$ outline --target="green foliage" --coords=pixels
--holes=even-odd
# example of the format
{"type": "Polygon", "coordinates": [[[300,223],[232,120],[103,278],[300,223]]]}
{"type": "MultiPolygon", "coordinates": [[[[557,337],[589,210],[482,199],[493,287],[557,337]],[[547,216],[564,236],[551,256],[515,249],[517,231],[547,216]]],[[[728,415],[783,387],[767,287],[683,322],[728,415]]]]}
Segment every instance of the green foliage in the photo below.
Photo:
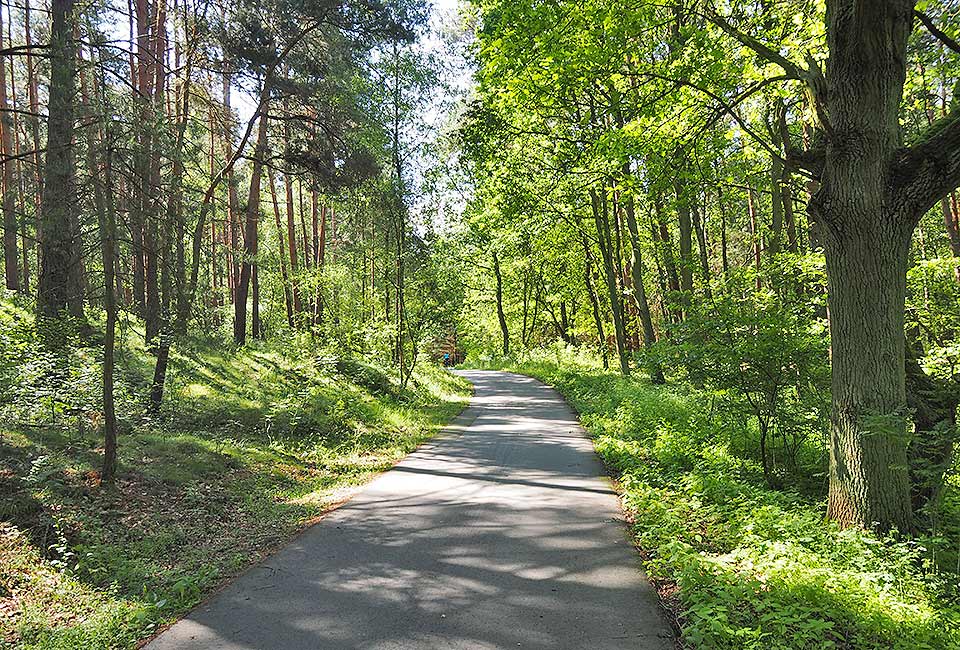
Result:
{"type": "Polygon", "coordinates": [[[927,352],[924,362],[925,371],[942,380],[955,380],[960,374],[960,346],[953,335],[960,330],[960,283],[957,279],[960,268],[960,260],[951,256],[920,260],[908,273],[907,328],[918,334],[919,339],[925,343],[924,348],[927,352]]]}
{"type": "MultiPolygon", "coordinates": [[[[624,502],[632,517],[636,543],[648,554],[646,564],[667,602],[677,612],[685,641],[693,648],[765,649],[858,648],[947,649],[960,647],[960,584],[948,564],[937,569],[935,553],[943,551],[944,539],[892,536],[881,538],[864,531],[844,530],[825,522],[822,495],[808,496],[789,485],[771,490],[755,453],[757,441],[730,409],[708,407],[717,397],[713,390],[659,387],[597,370],[580,355],[569,361],[561,351],[528,354],[514,366],[557,387],[578,411],[603,460],[617,478],[624,502]]],[[[958,492],[954,484],[947,500],[955,506],[958,492]]],[[[957,530],[945,545],[960,546],[957,530]]]]}
{"type": "Polygon", "coordinates": [[[797,476],[823,477],[825,462],[821,437],[827,426],[829,414],[829,368],[827,323],[819,314],[823,299],[822,259],[812,255],[813,271],[807,271],[811,259],[783,254],[778,260],[779,272],[760,275],[753,271],[736,271],[721,285],[715,286],[711,298],[692,305],[683,322],[674,327],[671,339],[658,344],[662,357],[675,374],[712,391],[719,402],[711,407],[728,413],[732,422],[739,414],[743,433],[756,433],[759,445],[750,441],[749,448],[756,448],[768,482],[775,486],[782,478],[777,475],[787,470],[797,476]]]}

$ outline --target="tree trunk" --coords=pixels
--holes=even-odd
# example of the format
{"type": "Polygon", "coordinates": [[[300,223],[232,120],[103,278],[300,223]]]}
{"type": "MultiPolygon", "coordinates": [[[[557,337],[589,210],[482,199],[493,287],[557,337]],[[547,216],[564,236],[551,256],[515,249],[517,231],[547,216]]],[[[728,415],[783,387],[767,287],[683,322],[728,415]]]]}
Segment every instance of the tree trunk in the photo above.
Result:
{"type": "Polygon", "coordinates": [[[582,237],[582,243],[584,251],[584,281],[591,304],[594,321],[597,331],[599,348],[602,356],[602,361],[604,369],[609,369],[609,365],[608,352],[601,313],[599,298],[593,282],[592,257],[590,250],[590,244],[585,234],[582,237]]]}
{"type": "Polygon", "coordinates": [[[312,268],[313,254],[311,243],[310,231],[308,229],[303,194],[302,179],[297,179],[297,192],[300,222],[303,245],[303,268],[308,269],[312,268]]]}
{"type": "Polygon", "coordinates": [[[261,339],[265,338],[260,311],[259,267],[258,263],[255,260],[252,265],[251,285],[252,289],[251,294],[251,300],[252,304],[251,311],[251,334],[254,339],[261,339]]]}
{"type": "Polygon", "coordinates": [[[717,194],[718,210],[720,215],[721,237],[721,268],[724,279],[729,275],[729,261],[726,212],[723,199],[722,187],[718,185],[717,190],[717,194]]]}
{"type": "MultiPolygon", "coordinates": [[[[948,235],[951,253],[954,258],[960,257],[960,227],[958,227],[957,217],[952,206],[950,196],[945,196],[941,201],[941,212],[945,228],[948,235]]],[[[957,266],[954,271],[955,279],[960,283],[960,266],[957,266]]]]}
{"type": "Polygon", "coordinates": [[[790,252],[795,253],[798,251],[798,237],[792,192],[790,185],[790,171],[785,168],[782,175],[780,184],[781,188],[785,222],[787,228],[788,248],[790,252]]]}
{"type": "Polygon", "coordinates": [[[762,287],[761,277],[761,236],[759,232],[759,225],[757,215],[755,198],[753,188],[748,188],[748,215],[752,245],[755,276],[755,285],[758,292],[762,287]]]}
{"type": "Polygon", "coordinates": [[[320,238],[319,215],[320,211],[318,198],[316,190],[312,190],[310,194],[312,229],[312,238],[313,242],[312,251],[313,255],[312,260],[314,268],[319,268],[322,255],[320,248],[320,238]]]}
{"type": "Polygon", "coordinates": [[[502,338],[502,350],[504,358],[510,355],[509,332],[503,306],[503,283],[498,253],[494,249],[493,254],[493,268],[496,282],[495,293],[497,314],[502,338]]]}
{"type": "MultiPolygon", "coordinates": [[[[240,218],[240,210],[236,177],[232,165],[226,174],[227,194],[227,217],[225,227],[228,233],[229,249],[228,255],[229,275],[231,291],[231,301],[235,304],[241,266],[238,256],[240,248],[239,224],[240,218]]],[[[229,161],[234,157],[233,144],[233,114],[231,104],[231,76],[228,72],[223,77],[223,97],[225,114],[224,127],[224,150],[225,160],[229,161]]]]}
{"type": "Polygon", "coordinates": [[[676,182],[675,187],[679,228],[679,250],[680,258],[679,262],[681,301],[685,314],[689,311],[693,294],[693,276],[694,264],[692,249],[692,241],[693,233],[690,204],[686,189],[682,183],[676,182]]]}
{"type": "Polygon", "coordinates": [[[782,235],[784,223],[784,214],[783,195],[781,183],[783,175],[783,164],[779,157],[773,156],[771,163],[770,177],[771,199],[771,213],[772,217],[770,233],[767,246],[767,253],[769,259],[778,255],[781,250],[782,235]]]}
{"type": "Polygon", "coordinates": [[[909,236],[902,229],[882,220],[861,219],[849,213],[850,223],[858,223],[840,238],[828,237],[824,245],[828,274],[828,293],[831,336],[833,413],[830,443],[830,466],[829,517],[845,525],[896,527],[906,530],[912,527],[906,449],[907,442],[904,361],[904,307],[909,244],[909,236]]]}
{"type": "Polygon", "coordinates": [[[83,98],[92,118],[87,141],[87,163],[94,190],[94,204],[97,214],[100,237],[101,259],[103,270],[103,306],[106,314],[103,344],[102,381],[102,397],[104,452],[100,476],[103,483],[111,483],[115,477],[117,461],[117,430],[114,397],[114,378],[117,307],[115,288],[116,236],[116,218],[112,179],[112,145],[109,129],[102,138],[99,111],[93,112],[92,102],[84,88],[83,98]],[[98,145],[103,150],[103,165],[97,154],[98,145]]]}
{"type": "MultiPolygon", "coordinates": [[[[9,160],[13,154],[13,121],[7,95],[6,63],[0,59],[0,155],[7,161],[2,164],[2,197],[3,229],[3,243],[5,282],[7,290],[20,291],[19,245],[18,238],[19,231],[16,214],[16,186],[14,176],[14,164],[9,160]]],[[[0,47],[3,47],[3,20],[0,18],[0,47]]]]}
{"type": "MultiPolygon", "coordinates": [[[[284,174],[284,182],[285,188],[287,237],[290,266],[289,265],[294,315],[300,314],[302,310],[298,283],[299,267],[299,256],[297,248],[297,242],[292,181],[288,162],[284,174]]],[[[289,139],[289,131],[287,135],[289,139]]]]}
{"type": "Polygon", "coordinates": [[[702,212],[696,204],[692,208],[692,221],[698,244],[700,267],[703,283],[704,295],[708,300],[712,297],[711,278],[705,226],[706,204],[702,212]]]}
{"type": "Polygon", "coordinates": [[[188,57],[180,93],[182,100],[173,156],[173,169],[168,192],[166,208],[161,230],[160,242],[162,247],[160,274],[161,301],[159,324],[159,344],[150,399],[150,412],[160,413],[163,399],[170,352],[175,334],[186,335],[192,299],[186,285],[186,275],[183,254],[183,229],[182,188],[185,169],[183,161],[191,93],[192,51],[188,57]],[[176,324],[172,322],[171,304],[174,280],[177,286],[176,324]],[[176,226],[177,241],[175,246],[172,236],[176,226]],[[176,265],[171,271],[171,261],[176,265]]]}
{"type": "Polygon", "coordinates": [[[591,189],[591,204],[598,235],[600,248],[615,331],[615,337],[621,373],[625,376],[630,375],[630,368],[623,319],[622,297],[617,278],[617,271],[615,267],[611,247],[611,235],[606,203],[598,197],[596,191],[591,189]]]}
{"type": "Polygon", "coordinates": [[[43,238],[41,242],[41,265],[38,283],[37,311],[42,317],[55,318],[67,313],[76,318],[83,319],[83,296],[80,263],[80,237],[78,207],[75,192],[75,167],[73,155],[75,79],[75,48],[71,42],[74,0],[52,0],[51,42],[48,52],[51,62],[51,78],[49,88],[48,136],[41,216],[43,238]]]}
{"type": "MultiPolygon", "coordinates": [[[[262,106],[257,141],[252,168],[244,235],[244,253],[237,285],[237,297],[235,305],[234,330],[234,340],[239,346],[246,343],[247,306],[250,290],[250,285],[258,248],[258,233],[260,190],[263,162],[267,152],[268,115],[267,100],[270,94],[269,79],[265,79],[261,99],[262,106]]],[[[253,320],[254,336],[259,334],[259,325],[258,320],[259,308],[255,297],[254,306],[256,313],[253,320]]]]}
{"type": "MultiPolygon", "coordinates": [[[[14,164],[16,193],[16,203],[24,213],[27,204],[23,168],[24,161],[21,157],[24,153],[20,136],[20,125],[21,119],[18,114],[14,112],[13,119],[13,142],[12,150],[17,157],[14,164]]],[[[31,240],[27,231],[27,219],[21,216],[18,229],[20,248],[20,265],[23,273],[19,289],[25,295],[30,293],[31,276],[30,259],[31,240]]],[[[9,59],[10,87],[10,101],[13,108],[18,106],[16,79],[15,59],[12,55],[9,59]]],[[[10,48],[14,47],[13,36],[13,12],[8,10],[8,44],[10,48]]],[[[14,220],[15,224],[17,219],[15,214],[14,220]]]]}
{"type": "Polygon", "coordinates": [[[272,170],[268,171],[269,181],[269,186],[275,219],[275,225],[277,230],[279,258],[288,326],[294,328],[294,312],[293,301],[286,264],[286,253],[284,245],[284,230],[281,221],[280,211],[276,189],[275,176],[272,170]]]}
{"type": "Polygon", "coordinates": [[[681,288],[674,251],[670,234],[659,195],[654,197],[654,210],[657,222],[656,227],[652,231],[661,253],[666,276],[668,290],[674,296],[666,301],[672,303],[681,288]]]}
{"type": "MultiPolygon", "coordinates": [[[[656,337],[651,314],[644,284],[642,251],[635,211],[635,205],[632,196],[626,199],[625,211],[633,258],[631,267],[634,296],[642,328],[644,346],[648,352],[656,342],[656,337]]],[[[648,364],[651,380],[656,384],[664,383],[662,368],[649,354],[648,364]]]]}
{"type": "MultiPolygon", "coordinates": [[[[327,224],[327,206],[320,206],[319,227],[317,242],[317,267],[320,273],[318,280],[316,300],[316,315],[315,320],[318,325],[322,324],[323,320],[324,306],[324,298],[323,293],[324,279],[323,275],[326,259],[326,242],[327,238],[326,234],[327,224]]],[[[375,272],[375,265],[372,263],[371,280],[371,295],[375,296],[374,289],[373,275],[375,272]]],[[[316,192],[314,192],[314,202],[317,202],[316,192]]],[[[374,298],[373,303],[377,302],[374,298]]]]}
{"type": "MultiPolygon", "coordinates": [[[[221,295],[222,289],[219,272],[218,255],[219,251],[217,246],[219,238],[219,234],[217,229],[216,210],[215,202],[211,199],[210,238],[210,265],[212,297],[210,303],[216,313],[216,309],[222,304],[221,295]]],[[[208,159],[208,183],[212,184],[215,180],[216,174],[215,166],[216,154],[216,136],[214,103],[210,102],[208,109],[209,146],[208,159]]],[[[207,92],[213,97],[212,82],[207,92]]]]}
{"type": "Polygon", "coordinates": [[[922,202],[911,203],[903,191],[904,179],[889,176],[901,146],[899,115],[905,77],[907,40],[912,29],[912,1],[862,4],[849,0],[833,0],[827,10],[828,47],[826,109],[830,122],[820,186],[809,206],[811,218],[821,225],[827,267],[832,353],[832,388],[833,410],[830,443],[830,480],[828,516],[844,526],[913,528],[907,458],[907,409],[905,389],[904,309],[911,234],[922,211],[922,202]]]}
{"type": "MultiPolygon", "coordinates": [[[[37,75],[31,50],[33,45],[31,23],[31,9],[29,0],[24,1],[24,28],[25,42],[27,47],[26,60],[28,79],[28,89],[29,105],[31,114],[28,119],[33,146],[34,185],[33,189],[34,203],[35,231],[34,238],[38,243],[41,238],[41,229],[40,225],[43,181],[42,173],[43,169],[40,152],[41,148],[38,86],[37,75]]],[[[41,263],[39,259],[40,250],[38,245],[37,250],[37,269],[41,263]]]]}

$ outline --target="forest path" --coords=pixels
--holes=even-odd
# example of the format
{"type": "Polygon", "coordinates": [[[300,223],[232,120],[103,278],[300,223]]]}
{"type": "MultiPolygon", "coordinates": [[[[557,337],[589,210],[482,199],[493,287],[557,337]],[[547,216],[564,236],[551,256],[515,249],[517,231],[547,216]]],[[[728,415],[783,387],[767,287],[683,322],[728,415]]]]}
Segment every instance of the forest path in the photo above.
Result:
{"type": "Polygon", "coordinates": [[[469,408],[440,436],[373,481],[349,502],[244,575],[149,644],[147,650],[190,650],[454,649],[531,648],[580,650],[673,649],[670,628],[660,615],[656,592],[641,573],[638,557],[629,540],[617,500],[589,441],[572,411],[555,391],[530,378],[502,372],[468,371],[461,373],[475,384],[475,396],[469,408]]]}

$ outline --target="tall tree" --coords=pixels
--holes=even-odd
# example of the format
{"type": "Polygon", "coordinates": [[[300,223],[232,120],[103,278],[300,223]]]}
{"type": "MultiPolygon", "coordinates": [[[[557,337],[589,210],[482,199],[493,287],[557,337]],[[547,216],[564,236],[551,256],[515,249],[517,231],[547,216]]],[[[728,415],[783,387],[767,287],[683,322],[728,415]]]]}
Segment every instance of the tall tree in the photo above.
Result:
{"type": "MultiPolygon", "coordinates": [[[[19,272],[19,245],[18,238],[19,230],[16,215],[17,186],[14,177],[14,158],[13,135],[14,127],[13,112],[14,108],[9,104],[7,90],[6,65],[0,62],[0,155],[4,162],[0,166],[2,173],[0,188],[0,207],[2,207],[4,268],[6,289],[19,291],[21,287],[19,272]]],[[[0,48],[3,44],[3,21],[0,17],[0,48]]]]}
{"type": "Polygon", "coordinates": [[[712,20],[732,37],[807,86],[817,118],[817,138],[810,149],[799,151],[789,144],[788,156],[814,176],[818,184],[808,208],[822,238],[827,263],[831,334],[833,415],[830,443],[830,473],[829,516],[844,525],[913,528],[907,457],[908,425],[905,378],[904,310],[911,235],[923,214],[960,184],[960,106],[936,122],[910,146],[905,148],[900,120],[907,63],[907,44],[915,22],[914,0],[901,0],[865,5],[854,0],[827,0],[825,23],[829,56],[824,70],[812,57],[802,66],[713,13],[712,20]]]}
{"type": "MultiPolygon", "coordinates": [[[[243,254],[236,294],[234,322],[234,341],[242,346],[246,341],[248,300],[250,295],[250,287],[257,261],[259,237],[260,202],[261,180],[264,160],[267,154],[269,97],[271,92],[272,79],[267,77],[262,82],[258,132],[256,147],[254,153],[243,235],[243,254]]],[[[257,337],[259,333],[258,310],[253,313],[253,336],[257,337]]],[[[255,311],[260,309],[256,294],[254,302],[255,311]]]]}
{"type": "Polygon", "coordinates": [[[48,51],[51,66],[51,76],[49,88],[49,110],[43,196],[41,208],[41,263],[38,284],[37,311],[43,317],[54,318],[67,314],[77,318],[83,318],[83,294],[81,268],[79,205],[76,199],[76,187],[74,153],[75,65],[76,49],[72,40],[74,0],[51,0],[51,33],[48,51]]]}

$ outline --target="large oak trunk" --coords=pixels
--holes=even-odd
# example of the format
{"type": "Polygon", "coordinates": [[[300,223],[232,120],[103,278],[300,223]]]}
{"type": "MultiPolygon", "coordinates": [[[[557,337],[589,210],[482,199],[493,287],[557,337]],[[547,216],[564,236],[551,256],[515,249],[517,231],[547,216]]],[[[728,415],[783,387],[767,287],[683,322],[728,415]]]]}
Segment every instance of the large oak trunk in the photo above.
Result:
{"type": "Polygon", "coordinates": [[[827,261],[832,354],[832,384],[833,404],[830,457],[829,517],[845,525],[895,527],[905,530],[912,526],[907,465],[907,421],[904,364],[904,307],[909,236],[895,218],[877,219],[879,212],[867,211],[860,220],[848,212],[850,227],[826,241],[825,252],[827,261]]]}
{"type": "Polygon", "coordinates": [[[899,113],[905,77],[906,45],[912,26],[912,3],[908,0],[877,3],[837,0],[828,3],[827,28],[830,53],[820,115],[827,143],[820,187],[810,204],[811,218],[820,224],[827,264],[832,353],[832,390],[833,404],[830,457],[829,517],[844,525],[907,529],[913,527],[907,457],[908,434],[905,383],[904,309],[910,237],[919,215],[904,198],[893,164],[900,146],[899,113]]]}

